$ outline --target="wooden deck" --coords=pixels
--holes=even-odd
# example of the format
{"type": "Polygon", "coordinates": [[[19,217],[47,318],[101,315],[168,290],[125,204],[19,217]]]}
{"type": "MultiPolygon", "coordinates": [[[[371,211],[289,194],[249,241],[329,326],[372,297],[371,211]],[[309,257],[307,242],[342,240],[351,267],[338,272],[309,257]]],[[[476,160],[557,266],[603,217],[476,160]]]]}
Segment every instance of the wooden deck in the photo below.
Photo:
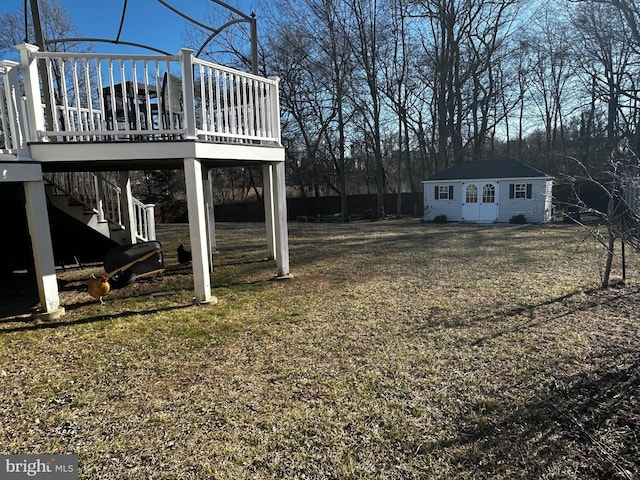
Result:
{"type": "MultiPolygon", "coordinates": [[[[207,186],[204,179],[209,168],[251,165],[261,165],[263,171],[267,246],[270,255],[276,262],[276,278],[289,278],[289,263],[284,164],[285,152],[280,140],[280,110],[277,78],[264,78],[194,58],[191,50],[184,49],[176,56],[41,52],[32,44],[17,45],[21,62],[0,61],[0,184],[22,182],[25,191],[26,207],[42,313],[55,316],[62,312],[56,283],[43,174],[50,172],[87,172],[116,171],[121,173],[124,211],[133,211],[128,171],[151,169],[184,169],[186,186],[195,298],[200,304],[213,301],[209,280],[210,250],[215,243],[215,229],[208,219],[214,217],[211,184],[207,186]],[[17,77],[18,66],[23,70],[23,82],[17,77]]],[[[134,228],[130,213],[131,233],[134,228]]]]}

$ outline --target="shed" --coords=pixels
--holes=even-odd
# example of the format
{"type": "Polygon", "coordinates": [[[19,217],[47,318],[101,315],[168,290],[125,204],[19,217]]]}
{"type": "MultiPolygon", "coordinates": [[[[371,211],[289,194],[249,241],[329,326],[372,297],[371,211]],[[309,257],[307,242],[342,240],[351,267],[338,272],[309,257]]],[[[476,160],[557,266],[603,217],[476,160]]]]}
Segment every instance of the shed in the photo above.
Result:
{"type": "Polygon", "coordinates": [[[550,221],[552,214],[552,190],[553,178],[538,169],[514,160],[487,160],[462,162],[423,181],[424,201],[424,221],[431,221],[440,216],[446,216],[447,221],[457,221],[483,223],[508,222],[513,216],[524,215],[526,223],[544,223],[550,221]]]}

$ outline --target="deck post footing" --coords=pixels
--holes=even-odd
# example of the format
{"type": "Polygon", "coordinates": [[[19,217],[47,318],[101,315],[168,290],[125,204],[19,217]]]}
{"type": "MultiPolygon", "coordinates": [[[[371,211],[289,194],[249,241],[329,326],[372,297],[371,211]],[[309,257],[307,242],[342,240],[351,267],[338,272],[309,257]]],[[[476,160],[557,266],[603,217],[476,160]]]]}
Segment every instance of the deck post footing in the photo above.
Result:
{"type": "Polygon", "coordinates": [[[32,318],[43,321],[52,321],[60,319],[65,313],[65,307],[60,307],[55,310],[49,312],[45,312],[39,309],[35,310],[31,313],[32,318]]]}
{"type": "Polygon", "coordinates": [[[218,303],[218,301],[217,297],[213,296],[212,297],[206,300],[200,301],[196,301],[194,302],[198,304],[196,305],[214,305],[218,303]]]}
{"type": "Polygon", "coordinates": [[[289,280],[294,278],[295,277],[291,274],[288,274],[284,275],[274,275],[276,276],[272,277],[272,280],[276,281],[289,280]]]}

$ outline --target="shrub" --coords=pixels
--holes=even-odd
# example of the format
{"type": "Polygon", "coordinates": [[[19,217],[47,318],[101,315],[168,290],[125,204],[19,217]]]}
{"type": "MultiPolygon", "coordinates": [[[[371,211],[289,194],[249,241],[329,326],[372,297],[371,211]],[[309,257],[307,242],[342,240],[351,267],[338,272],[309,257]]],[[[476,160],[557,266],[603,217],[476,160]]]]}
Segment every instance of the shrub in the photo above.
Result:
{"type": "Polygon", "coordinates": [[[436,216],[433,221],[435,223],[446,223],[447,221],[447,217],[445,214],[441,214],[441,215],[436,216]]]}
{"type": "Polygon", "coordinates": [[[518,214],[512,216],[509,221],[510,224],[524,224],[526,223],[526,219],[524,214],[518,214]]]}

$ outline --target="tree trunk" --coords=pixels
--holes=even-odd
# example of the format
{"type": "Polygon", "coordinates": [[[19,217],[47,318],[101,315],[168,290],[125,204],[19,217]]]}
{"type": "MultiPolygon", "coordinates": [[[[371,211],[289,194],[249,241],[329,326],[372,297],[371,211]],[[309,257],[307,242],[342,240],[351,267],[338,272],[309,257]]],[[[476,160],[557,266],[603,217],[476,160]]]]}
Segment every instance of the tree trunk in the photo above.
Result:
{"type": "MultiPolygon", "coordinates": [[[[397,186],[396,209],[396,218],[401,218],[401,188],[402,182],[401,173],[402,169],[403,149],[403,125],[402,110],[403,109],[399,108],[398,117],[398,157],[397,168],[398,168],[397,175],[397,186]]],[[[399,99],[401,94],[399,91],[399,99]]]]}
{"type": "Polygon", "coordinates": [[[602,281],[602,288],[608,288],[609,286],[614,254],[615,236],[613,229],[614,203],[614,199],[612,195],[609,199],[608,203],[607,222],[608,220],[607,231],[608,239],[606,263],[602,281]]]}

